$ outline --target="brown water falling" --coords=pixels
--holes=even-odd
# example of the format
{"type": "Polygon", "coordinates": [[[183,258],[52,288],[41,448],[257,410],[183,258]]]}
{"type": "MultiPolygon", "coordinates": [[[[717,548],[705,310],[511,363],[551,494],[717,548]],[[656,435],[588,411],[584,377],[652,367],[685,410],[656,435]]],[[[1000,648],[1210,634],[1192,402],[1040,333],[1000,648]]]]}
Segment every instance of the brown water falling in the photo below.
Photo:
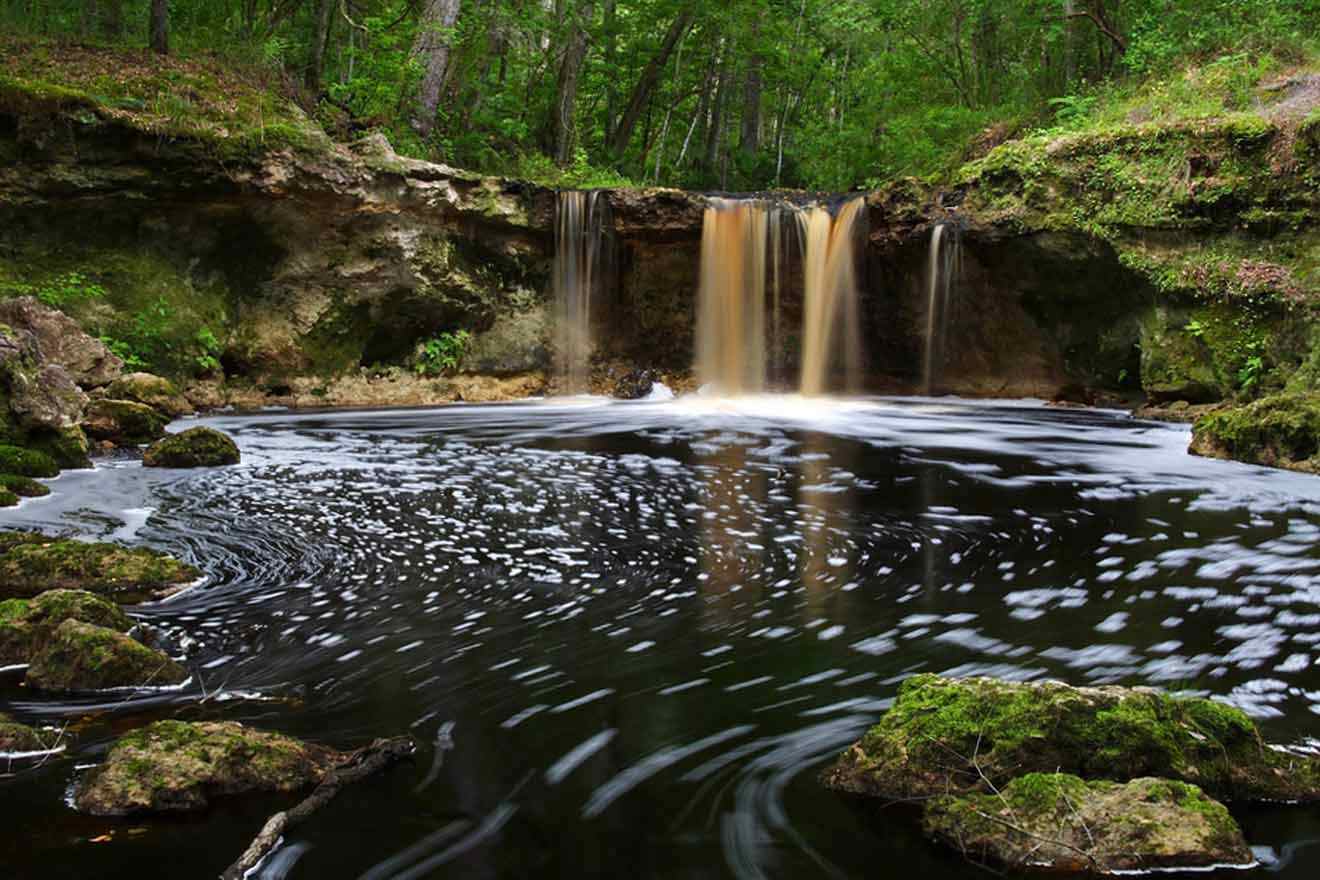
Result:
{"type": "Polygon", "coordinates": [[[566,191],[559,193],[556,223],[556,245],[554,269],[554,287],[556,306],[556,371],[562,392],[581,393],[589,389],[589,371],[593,342],[591,329],[593,292],[600,281],[605,229],[605,203],[598,192],[566,191]]]}
{"type": "Polygon", "coordinates": [[[953,303],[953,287],[961,270],[961,244],[957,226],[947,223],[939,223],[932,228],[928,257],[929,263],[927,272],[928,294],[922,385],[923,394],[930,394],[934,392],[946,355],[946,344],[953,303]]]}
{"type": "Polygon", "coordinates": [[[835,217],[824,207],[811,207],[798,215],[804,238],[804,314],[802,350],[801,394],[818,396],[827,390],[833,377],[842,372],[846,390],[857,390],[860,383],[861,359],[860,312],[856,268],[856,242],[859,220],[865,216],[865,201],[860,198],[845,203],[835,217]]]}
{"type": "Polygon", "coordinates": [[[769,208],[764,202],[712,200],[704,215],[697,341],[697,368],[699,380],[728,395],[755,393],[764,390],[766,370],[765,331],[765,305],[769,208]]]}

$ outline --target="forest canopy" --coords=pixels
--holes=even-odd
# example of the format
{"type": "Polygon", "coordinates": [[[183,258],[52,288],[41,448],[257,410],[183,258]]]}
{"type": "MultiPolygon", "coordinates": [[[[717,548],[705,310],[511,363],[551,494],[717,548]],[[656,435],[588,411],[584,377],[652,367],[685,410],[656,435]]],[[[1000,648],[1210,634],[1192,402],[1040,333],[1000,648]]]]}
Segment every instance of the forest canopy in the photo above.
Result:
{"type": "Polygon", "coordinates": [[[1230,54],[1252,66],[1301,64],[1312,56],[1320,6],[1315,0],[621,0],[0,0],[0,25],[25,38],[220,58],[237,70],[262,70],[338,138],[382,130],[401,153],[475,170],[567,185],[650,184],[744,191],[776,187],[846,190],[898,176],[936,174],[957,164],[974,143],[1087,116],[1104,93],[1230,54]]]}

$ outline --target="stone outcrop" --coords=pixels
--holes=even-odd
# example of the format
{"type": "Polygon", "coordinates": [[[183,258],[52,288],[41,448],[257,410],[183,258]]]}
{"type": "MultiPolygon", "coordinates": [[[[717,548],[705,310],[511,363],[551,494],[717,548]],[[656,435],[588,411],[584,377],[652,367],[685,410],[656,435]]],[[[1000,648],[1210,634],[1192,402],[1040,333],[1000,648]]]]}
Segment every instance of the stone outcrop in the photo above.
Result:
{"type": "Polygon", "coordinates": [[[134,623],[113,603],[86,591],[68,590],[50,590],[30,600],[11,599],[0,602],[0,665],[29,663],[34,656],[44,648],[58,627],[67,620],[75,620],[121,632],[128,632],[134,623]]]}
{"type": "Polygon", "coordinates": [[[165,554],[146,548],[130,548],[110,543],[95,543],[49,537],[38,533],[4,531],[0,536],[0,599],[35,597],[50,590],[68,589],[88,591],[124,604],[130,604],[171,595],[198,580],[200,571],[165,554]]]}
{"type": "Polygon", "coordinates": [[[179,684],[189,677],[185,669],[162,652],[151,648],[116,630],[69,618],[59,625],[32,657],[25,680],[28,687],[48,691],[83,691],[125,687],[155,687],[179,684]]]}
{"type": "Polygon", "coordinates": [[[1275,395],[1247,404],[1218,409],[1202,416],[1195,423],[1190,452],[1201,456],[1229,459],[1320,475],[1320,393],[1275,395]]]}
{"type": "Polygon", "coordinates": [[[150,446],[143,456],[143,466],[155,468],[184,468],[215,467],[239,464],[241,457],[238,447],[230,437],[214,429],[203,427],[195,427],[166,437],[150,446]]]}
{"type": "Polygon", "coordinates": [[[143,372],[136,372],[119,377],[109,384],[105,391],[106,398],[133,402],[153,408],[169,419],[174,419],[194,413],[194,407],[172,382],[166,378],[143,372]]]}
{"type": "Polygon", "coordinates": [[[91,439],[119,446],[136,446],[150,443],[165,437],[168,418],[152,407],[136,401],[105,398],[91,402],[87,409],[82,428],[91,439]]]}
{"type": "Polygon", "coordinates": [[[76,321],[59,311],[44,305],[31,296],[0,301],[0,323],[12,329],[30,334],[43,363],[62,367],[76,384],[84,388],[94,388],[109,384],[123,372],[123,361],[115,355],[99,340],[85,333],[76,321]]]}

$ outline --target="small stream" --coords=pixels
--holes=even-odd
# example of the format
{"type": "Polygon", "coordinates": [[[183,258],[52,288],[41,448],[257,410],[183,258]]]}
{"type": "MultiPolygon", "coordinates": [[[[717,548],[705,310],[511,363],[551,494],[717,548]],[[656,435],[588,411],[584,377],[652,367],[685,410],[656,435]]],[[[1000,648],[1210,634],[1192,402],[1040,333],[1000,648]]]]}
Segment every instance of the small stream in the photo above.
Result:
{"type": "MultiPolygon", "coordinates": [[[[149,542],[201,565],[208,582],[141,615],[195,641],[193,683],[183,691],[58,702],[34,700],[12,674],[0,679],[0,702],[30,721],[97,712],[66,756],[0,781],[0,860],[6,877],[213,877],[239,854],[281,798],[222,800],[204,817],[112,821],[79,817],[64,802],[69,785],[121,730],[161,716],[231,718],[347,748],[406,732],[419,742],[416,760],[348,791],[294,834],[258,876],[269,878],[722,877],[982,877],[985,873],[924,841],[909,813],[849,802],[819,788],[815,773],[885,711],[901,679],[917,671],[1090,683],[1148,684],[1212,695],[1246,708],[1274,741],[1300,742],[1320,731],[1320,479],[1186,456],[1187,428],[1136,421],[1121,413],[1046,408],[1033,402],[870,399],[833,401],[771,397],[631,403],[590,400],[371,412],[274,413],[203,420],[236,436],[245,457],[240,467],[191,473],[147,471],[128,461],[61,476],[52,495],[0,514],[0,524],[149,542]]],[[[1280,878],[1320,876],[1320,812],[1271,806],[1237,813],[1252,844],[1280,878]]]]}

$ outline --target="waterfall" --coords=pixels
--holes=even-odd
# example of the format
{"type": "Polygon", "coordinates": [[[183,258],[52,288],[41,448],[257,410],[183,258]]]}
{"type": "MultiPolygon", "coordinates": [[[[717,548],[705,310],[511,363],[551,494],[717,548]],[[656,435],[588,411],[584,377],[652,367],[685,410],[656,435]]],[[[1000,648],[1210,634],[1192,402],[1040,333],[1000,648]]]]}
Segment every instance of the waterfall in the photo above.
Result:
{"type": "Polygon", "coordinates": [[[764,388],[766,372],[765,329],[766,256],[769,209],[764,202],[715,199],[705,209],[702,245],[697,336],[697,371],[700,382],[714,386],[721,393],[731,395],[760,392],[764,388]]]}
{"type": "Polygon", "coordinates": [[[923,393],[930,394],[934,391],[940,370],[945,360],[948,328],[952,306],[952,289],[961,268],[961,244],[956,225],[949,223],[939,223],[932,228],[928,259],[928,293],[922,385],[923,393]],[[946,243],[946,238],[951,238],[952,242],[946,243]]]}
{"type": "Polygon", "coordinates": [[[561,191],[557,204],[554,274],[554,291],[556,306],[556,371],[562,391],[581,394],[589,389],[589,372],[592,343],[591,321],[593,292],[600,283],[606,224],[606,203],[599,192],[561,191]]]}
{"type": "Polygon", "coordinates": [[[704,214],[697,336],[697,372],[700,381],[728,395],[760,392],[765,387],[768,370],[782,374],[787,343],[782,325],[791,243],[795,238],[804,273],[801,393],[824,394],[842,366],[846,388],[857,388],[861,361],[860,312],[856,268],[856,241],[865,209],[864,199],[849,200],[834,216],[827,208],[815,206],[800,209],[788,204],[772,205],[760,200],[712,199],[704,214]],[[767,292],[771,309],[769,336],[772,351],[767,359],[767,292]]]}
{"type": "Polygon", "coordinates": [[[841,357],[846,389],[858,388],[861,366],[860,309],[856,272],[856,242],[859,220],[865,216],[865,201],[859,198],[846,203],[835,218],[825,208],[813,207],[797,215],[803,232],[804,298],[801,392],[807,396],[825,393],[841,357]]]}

